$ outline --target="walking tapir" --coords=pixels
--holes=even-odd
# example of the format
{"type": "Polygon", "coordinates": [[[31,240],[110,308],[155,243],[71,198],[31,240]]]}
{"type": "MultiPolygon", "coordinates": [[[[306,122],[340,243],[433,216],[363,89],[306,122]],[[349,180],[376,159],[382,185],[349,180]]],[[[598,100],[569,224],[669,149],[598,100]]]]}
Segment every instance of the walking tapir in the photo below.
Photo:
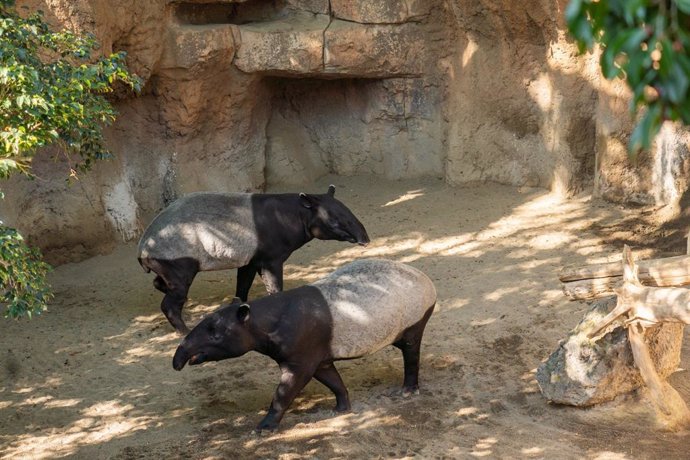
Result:
{"type": "Polygon", "coordinates": [[[256,273],[259,272],[269,295],[283,290],[283,264],[294,251],[313,239],[346,241],[366,245],[369,238],[364,226],[346,206],[334,197],[335,187],[330,185],[326,194],[257,194],[200,192],[187,195],[176,200],[155,217],[143,234],[138,247],[138,260],[146,272],[153,271],[156,275],[153,286],[165,294],[160,308],[177,332],[184,333],[189,331],[182,318],[181,312],[191,283],[198,272],[237,268],[236,296],[245,302],[256,273]]]}
{"type": "Polygon", "coordinates": [[[330,389],[336,396],[336,411],[350,410],[348,392],[333,362],[337,360],[356,358],[373,353],[391,343],[402,351],[404,364],[403,393],[418,392],[420,346],[425,326],[436,304],[436,290],[431,280],[421,271],[398,262],[380,259],[362,259],[344,266],[319,281],[247,303],[236,302],[222,307],[202,320],[181,342],[173,358],[173,368],[180,371],[188,361],[191,365],[237,357],[253,350],[268,356],[277,362],[282,372],[281,379],[267,414],[256,430],[275,429],[292,401],[312,377],[330,389]]]}

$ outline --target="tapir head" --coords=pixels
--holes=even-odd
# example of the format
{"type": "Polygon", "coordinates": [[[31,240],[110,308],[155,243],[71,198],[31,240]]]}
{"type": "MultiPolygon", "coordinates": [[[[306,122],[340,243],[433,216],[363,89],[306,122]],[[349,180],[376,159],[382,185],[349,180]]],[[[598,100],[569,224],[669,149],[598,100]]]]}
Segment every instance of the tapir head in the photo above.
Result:
{"type": "Polygon", "coordinates": [[[208,361],[217,361],[230,358],[238,357],[254,349],[254,338],[251,333],[248,326],[250,319],[250,305],[237,302],[221,308],[205,318],[185,337],[176,350],[173,360],[173,368],[180,371],[188,361],[190,365],[196,365],[208,361]]]}
{"type": "Polygon", "coordinates": [[[363,225],[345,205],[334,197],[335,191],[335,185],[330,185],[326,194],[320,195],[314,195],[300,194],[301,205],[311,210],[311,217],[307,225],[312,236],[319,239],[345,241],[365,245],[370,242],[368,235],[363,225]]]}

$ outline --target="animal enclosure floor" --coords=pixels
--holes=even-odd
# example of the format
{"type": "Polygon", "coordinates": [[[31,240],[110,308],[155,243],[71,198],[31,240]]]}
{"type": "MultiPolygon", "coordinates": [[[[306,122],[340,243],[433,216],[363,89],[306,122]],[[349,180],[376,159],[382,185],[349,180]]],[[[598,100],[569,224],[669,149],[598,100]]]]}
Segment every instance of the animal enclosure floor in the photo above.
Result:
{"type": "MultiPolygon", "coordinates": [[[[254,352],[237,359],[172,370],[172,357],[179,339],[158,309],[162,295],[152,287],[153,274],[145,274],[137,263],[134,244],[123,245],[112,254],[58,267],[50,277],[57,295],[48,312],[30,321],[3,321],[0,345],[0,458],[102,458],[125,459],[176,458],[493,458],[687,458],[688,433],[673,433],[657,430],[643,391],[592,409],[552,406],[541,397],[533,374],[536,368],[579,321],[588,304],[568,301],[561,292],[557,274],[562,266],[619,260],[622,247],[605,245],[607,225],[633,213],[584,197],[563,201],[542,190],[525,190],[489,184],[452,188],[436,180],[386,181],[382,179],[329,177],[303,191],[323,193],[330,182],[337,184],[336,196],[349,206],[366,226],[373,243],[365,248],[345,243],[314,241],[292,255],[285,268],[287,289],[315,280],[343,264],[360,257],[384,257],[406,262],[426,272],[436,284],[439,302],[423,340],[419,395],[404,399],[399,393],[402,377],[402,357],[392,346],[368,357],[336,364],[351,394],[352,413],[333,414],[334,398],[326,388],[312,381],[291,407],[277,433],[258,436],[251,432],[265,412],[278,381],[278,370],[271,360],[254,352]]],[[[234,272],[201,273],[193,285],[185,312],[192,325],[234,293],[234,272]]],[[[670,382],[690,402],[690,375],[681,369],[670,382]]],[[[258,278],[249,297],[265,295],[258,278]]],[[[690,357],[686,340],[681,368],[689,367],[690,357]]]]}

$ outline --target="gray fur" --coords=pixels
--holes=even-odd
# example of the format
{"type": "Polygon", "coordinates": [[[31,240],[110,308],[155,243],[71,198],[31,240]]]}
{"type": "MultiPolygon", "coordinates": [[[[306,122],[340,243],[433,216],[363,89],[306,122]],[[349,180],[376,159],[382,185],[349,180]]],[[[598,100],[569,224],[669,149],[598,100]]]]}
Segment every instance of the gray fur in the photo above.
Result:
{"type": "Polygon", "coordinates": [[[177,200],[157,215],[145,232],[139,243],[139,258],[146,258],[168,260],[186,257],[198,260],[200,271],[228,269],[247,265],[257,250],[257,235],[251,203],[252,194],[199,192],[189,194],[177,200]]]}
{"type": "Polygon", "coordinates": [[[431,280],[423,272],[404,264],[384,259],[362,259],[349,264],[335,271],[328,276],[312,284],[322,293],[330,309],[333,322],[333,333],[331,345],[332,357],[337,359],[358,357],[373,353],[384,347],[393,343],[401,332],[418,322],[436,302],[436,290],[431,280]]]}

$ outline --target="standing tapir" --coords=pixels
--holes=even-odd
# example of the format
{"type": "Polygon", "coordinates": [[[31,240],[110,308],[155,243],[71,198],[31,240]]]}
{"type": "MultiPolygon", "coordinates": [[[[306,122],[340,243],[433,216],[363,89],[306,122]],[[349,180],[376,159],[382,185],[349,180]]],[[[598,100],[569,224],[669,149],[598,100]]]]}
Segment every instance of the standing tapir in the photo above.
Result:
{"type": "Polygon", "coordinates": [[[189,331],[180,314],[190,286],[197,272],[237,268],[236,296],[245,302],[256,273],[260,274],[269,295],[283,290],[283,264],[294,251],[313,239],[346,241],[365,245],[370,241],[365,228],[349,209],[334,197],[335,187],[330,185],[326,194],[319,195],[303,194],[254,194],[197,192],[178,199],[156,216],[143,234],[138,247],[138,260],[146,272],[153,271],[156,275],[153,286],[165,294],[160,308],[177,332],[184,333],[189,331]]]}
{"type": "Polygon", "coordinates": [[[279,385],[267,414],[256,430],[275,429],[292,401],[312,377],[330,389],[336,396],[336,411],[350,410],[348,391],[334,365],[335,360],[356,358],[373,353],[390,343],[402,350],[404,364],[403,393],[418,392],[418,378],[420,347],[424,328],[436,304],[436,290],[431,280],[419,270],[397,262],[379,259],[362,259],[344,266],[317,282],[256,300],[249,304],[238,302],[225,306],[203,319],[181,342],[173,358],[173,368],[180,371],[188,361],[191,365],[237,357],[254,350],[270,357],[278,363],[282,373],[279,385]]]}

